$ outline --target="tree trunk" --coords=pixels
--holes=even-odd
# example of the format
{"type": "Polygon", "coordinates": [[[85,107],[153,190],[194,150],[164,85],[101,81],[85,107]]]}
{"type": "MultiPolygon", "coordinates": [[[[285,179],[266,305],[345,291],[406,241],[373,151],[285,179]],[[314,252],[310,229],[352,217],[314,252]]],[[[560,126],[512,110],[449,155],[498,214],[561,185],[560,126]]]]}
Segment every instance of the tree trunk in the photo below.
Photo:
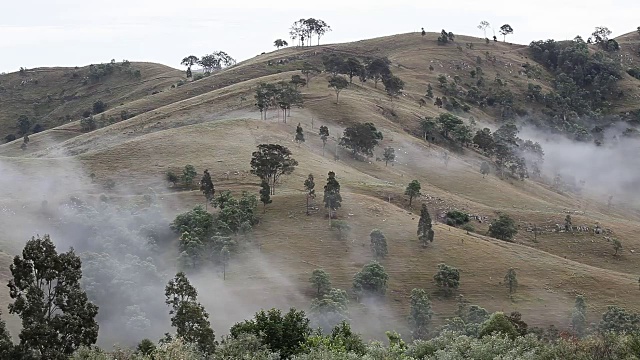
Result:
{"type": "Polygon", "coordinates": [[[307,194],[306,201],[306,215],[309,215],[309,197],[307,194]]]}
{"type": "Polygon", "coordinates": [[[410,196],[410,200],[409,204],[410,208],[412,204],[412,200],[413,196],[410,196]]]}
{"type": "Polygon", "coordinates": [[[226,265],[227,264],[223,263],[223,280],[226,280],[226,265]]]}
{"type": "Polygon", "coordinates": [[[385,166],[386,168],[388,164],[388,160],[385,160],[385,166]]]}
{"type": "Polygon", "coordinates": [[[336,103],[339,104],[339,92],[336,92],[336,100],[337,98],[336,103]]]}
{"type": "Polygon", "coordinates": [[[326,144],[327,143],[323,142],[322,154],[323,158],[325,154],[325,148],[326,144]]]}

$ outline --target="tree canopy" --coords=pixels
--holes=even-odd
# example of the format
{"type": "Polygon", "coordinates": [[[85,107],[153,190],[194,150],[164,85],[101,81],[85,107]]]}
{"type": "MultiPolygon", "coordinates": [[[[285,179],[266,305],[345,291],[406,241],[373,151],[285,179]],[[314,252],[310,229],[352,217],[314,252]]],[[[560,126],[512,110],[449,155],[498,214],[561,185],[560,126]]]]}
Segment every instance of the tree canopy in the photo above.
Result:
{"type": "Polygon", "coordinates": [[[518,231],[515,222],[512,218],[505,214],[501,214],[498,219],[494,219],[490,224],[489,233],[490,236],[501,240],[510,241],[516,235],[518,231]]]}
{"type": "Polygon", "coordinates": [[[82,274],[80,258],[71,250],[65,253],[58,253],[49,235],[28,240],[20,256],[15,256],[10,267],[12,277],[8,284],[13,303],[9,304],[9,313],[18,315],[22,321],[19,349],[24,358],[65,359],[81,346],[91,346],[97,341],[98,325],[95,319],[99,308],[90,301],[80,285],[82,274]]]}
{"type": "Polygon", "coordinates": [[[372,261],[364,266],[362,270],[355,275],[353,281],[353,290],[361,296],[374,295],[384,295],[387,288],[388,275],[383,266],[376,261],[372,261]]]}
{"type": "Polygon", "coordinates": [[[266,181],[271,185],[272,194],[275,194],[275,184],[281,176],[291,174],[295,169],[298,163],[295,159],[291,157],[292,153],[288,148],[278,144],[261,144],[257,146],[258,150],[252,153],[252,158],[250,163],[251,167],[251,173],[266,181]]]}
{"type": "Polygon", "coordinates": [[[383,139],[382,132],[378,131],[373,123],[359,123],[344,129],[343,136],[340,140],[340,145],[352,150],[353,154],[360,154],[368,156],[373,156],[373,150],[379,141],[383,139]]]}

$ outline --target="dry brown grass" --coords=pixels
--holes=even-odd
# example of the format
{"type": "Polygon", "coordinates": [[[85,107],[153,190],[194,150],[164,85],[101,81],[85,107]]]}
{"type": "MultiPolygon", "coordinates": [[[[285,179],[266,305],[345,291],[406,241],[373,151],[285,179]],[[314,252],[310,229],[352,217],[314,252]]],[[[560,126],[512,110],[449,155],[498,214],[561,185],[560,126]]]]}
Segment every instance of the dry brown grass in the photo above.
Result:
{"type": "MultiPolygon", "coordinates": [[[[244,297],[267,292],[266,299],[290,299],[293,305],[305,307],[311,294],[305,290],[303,299],[290,295],[294,288],[306,289],[310,272],[319,266],[329,270],[336,286],[349,289],[353,274],[371,259],[367,236],[373,228],[380,228],[389,240],[389,256],[382,261],[390,275],[389,290],[383,304],[391,311],[379,315],[379,325],[404,329],[410,289],[423,286],[433,294],[438,323],[454,312],[455,301],[440,298],[431,279],[440,261],[459,267],[462,272],[460,293],[472,302],[493,310],[520,311],[531,325],[567,325],[568,315],[576,294],[587,295],[590,320],[595,321],[608,304],[617,304],[639,311],[636,297],[640,258],[629,250],[640,249],[640,216],[618,205],[608,210],[602,199],[587,195],[580,197],[558,194],[546,185],[530,181],[506,181],[490,175],[484,180],[478,170],[483,157],[469,149],[451,153],[451,162],[445,167],[439,156],[446,148],[426,143],[410,134],[418,127],[418,116],[435,115],[441,111],[430,104],[420,109],[416,100],[441,72],[468,78],[468,70],[455,70],[454,60],[475,65],[475,57],[489,51],[508,66],[482,65],[488,79],[500,74],[514,91],[520,91],[530,80],[510,73],[526,60],[524,48],[498,42],[487,45],[475,38],[456,37],[463,49],[436,46],[433,35],[406,34],[345,45],[331,45],[305,50],[289,49],[259,56],[220,74],[123,105],[145,111],[134,118],[85,134],[73,133],[74,125],[32,137],[32,153],[22,153],[10,144],[0,147],[1,160],[16,163],[36,176],[45,176],[48,169],[69,161],[80,163],[87,173],[96,173],[98,184],[83,191],[94,195],[104,191],[100,186],[108,179],[116,179],[117,187],[112,196],[141,194],[153,186],[174,212],[182,211],[203,200],[199,192],[173,192],[163,180],[165,172],[192,163],[200,173],[206,168],[211,169],[217,190],[257,190],[258,179],[249,174],[249,159],[257,144],[271,142],[288,145],[301,165],[292,175],[284,177],[254,234],[274,267],[292,280],[294,284],[263,285],[256,265],[246,261],[232,271],[230,286],[244,297]],[[341,93],[339,106],[335,102],[335,94],[327,85],[324,74],[313,78],[309,87],[302,89],[306,100],[304,109],[295,109],[285,125],[272,110],[267,121],[258,120],[260,115],[253,107],[252,88],[260,82],[287,79],[294,73],[283,67],[278,75],[263,62],[288,57],[315,59],[330,51],[387,55],[394,61],[394,70],[407,84],[407,96],[392,101],[371,83],[355,84],[341,93]],[[409,209],[403,190],[413,178],[421,181],[423,197],[415,200],[414,208],[425,201],[435,219],[438,214],[454,208],[495,218],[500,211],[515,217],[522,230],[511,244],[437,224],[435,242],[423,249],[414,236],[418,217],[409,209]],[[333,138],[340,133],[345,125],[366,121],[375,123],[384,134],[384,140],[375,152],[378,157],[386,145],[395,147],[399,162],[385,167],[384,162],[354,160],[345,150],[338,150],[340,161],[334,161],[335,139],[329,139],[324,157],[317,132],[320,125],[328,125],[333,138]],[[322,212],[304,216],[303,180],[313,172],[320,195],[327,171],[335,171],[343,189],[344,203],[339,215],[354,227],[346,240],[337,240],[322,212]],[[613,247],[602,236],[544,233],[534,242],[532,233],[525,232],[528,224],[551,225],[564,222],[565,210],[583,210],[585,215],[574,215],[574,224],[591,226],[596,222],[614,231],[626,248],[619,257],[612,257],[613,247]],[[501,282],[509,267],[516,269],[521,287],[511,300],[501,282]],[[302,146],[292,143],[296,123],[303,125],[307,140],[302,146]],[[474,51],[463,48],[466,42],[474,42],[474,51]],[[427,69],[432,60],[438,65],[432,73],[427,69]]],[[[364,318],[374,317],[370,310],[354,305],[354,313],[364,318]]],[[[476,109],[471,112],[479,120],[491,122],[491,115],[476,109]]],[[[477,233],[486,233],[487,223],[475,224],[477,233]]],[[[0,301],[6,300],[6,289],[0,291],[0,301]]]]}

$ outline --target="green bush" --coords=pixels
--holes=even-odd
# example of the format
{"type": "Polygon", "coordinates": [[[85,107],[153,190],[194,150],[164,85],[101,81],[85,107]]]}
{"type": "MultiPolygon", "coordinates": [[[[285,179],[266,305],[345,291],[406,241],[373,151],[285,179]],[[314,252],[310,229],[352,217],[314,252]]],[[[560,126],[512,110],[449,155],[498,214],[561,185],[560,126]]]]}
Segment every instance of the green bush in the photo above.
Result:
{"type": "Polygon", "coordinates": [[[455,210],[447,212],[446,217],[446,224],[450,226],[457,226],[462,225],[469,222],[469,216],[465,213],[461,212],[457,210],[455,210]]]}

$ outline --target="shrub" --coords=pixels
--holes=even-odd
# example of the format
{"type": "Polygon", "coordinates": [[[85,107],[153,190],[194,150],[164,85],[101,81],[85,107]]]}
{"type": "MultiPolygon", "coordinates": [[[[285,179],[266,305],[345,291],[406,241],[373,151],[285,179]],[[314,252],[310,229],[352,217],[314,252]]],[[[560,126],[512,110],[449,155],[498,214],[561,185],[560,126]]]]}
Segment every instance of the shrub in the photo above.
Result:
{"type": "Polygon", "coordinates": [[[627,73],[631,76],[635,78],[640,80],[640,68],[631,68],[627,70],[627,73]]]}
{"type": "Polygon", "coordinates": [[[90,115],[90,116],[84,118],[80,120],[81,129],[84,131],[91,131],[96,129],[97,125],[94,117],[90,115]]]}
{"type": "Polygon", "coordinates": [[[94,114],[98,114],[103,112],[106,110],[107,106],[103,101],[99,100],[93,103],[93,112],[94,114]]]}
{"type": "Polygon", "coordinates": [[[507,215],[503,214],[497,219],[493,220],[491,224],[490,223],[489,234],[490,236],[500,240],[511,241],[518,231],[515,224],[515,221],[507,215]]]}
{"type": "Polygon", "coordinates": [[[8,134],[5,138],[5,140],[7,143],[12,141],[16,140],[16,136],[13,134],[8,134]]]}
{"type": "Polygon", "coordinates": [[[39,124],[36,124],[33,128],[33,133],[37,133],[45,130],[43,126],[39,124]]]}
{"type": "Polygon", "coordinates": [[[461,212],[457,210],[453,210],[455,211],[451,211],[447,212],[446,217],[446,224],[450,226],[455,226],[462,225],[469,222],[469,216],[465,213],[461,212]]]}
{"type": "Polygon", "coordinates": [[[474,226],[468,223],[461,228],[466,231],[467,235],[468,234],[471,232],[475,232],[475,230],[474,226]]]}
{"type": "Polygon", "coordinates": [[[109,190],[113,190],[114,189],[116,184],[114,180],[112,179],[107,179],[104,185],[105,189],[109,190]]]}

